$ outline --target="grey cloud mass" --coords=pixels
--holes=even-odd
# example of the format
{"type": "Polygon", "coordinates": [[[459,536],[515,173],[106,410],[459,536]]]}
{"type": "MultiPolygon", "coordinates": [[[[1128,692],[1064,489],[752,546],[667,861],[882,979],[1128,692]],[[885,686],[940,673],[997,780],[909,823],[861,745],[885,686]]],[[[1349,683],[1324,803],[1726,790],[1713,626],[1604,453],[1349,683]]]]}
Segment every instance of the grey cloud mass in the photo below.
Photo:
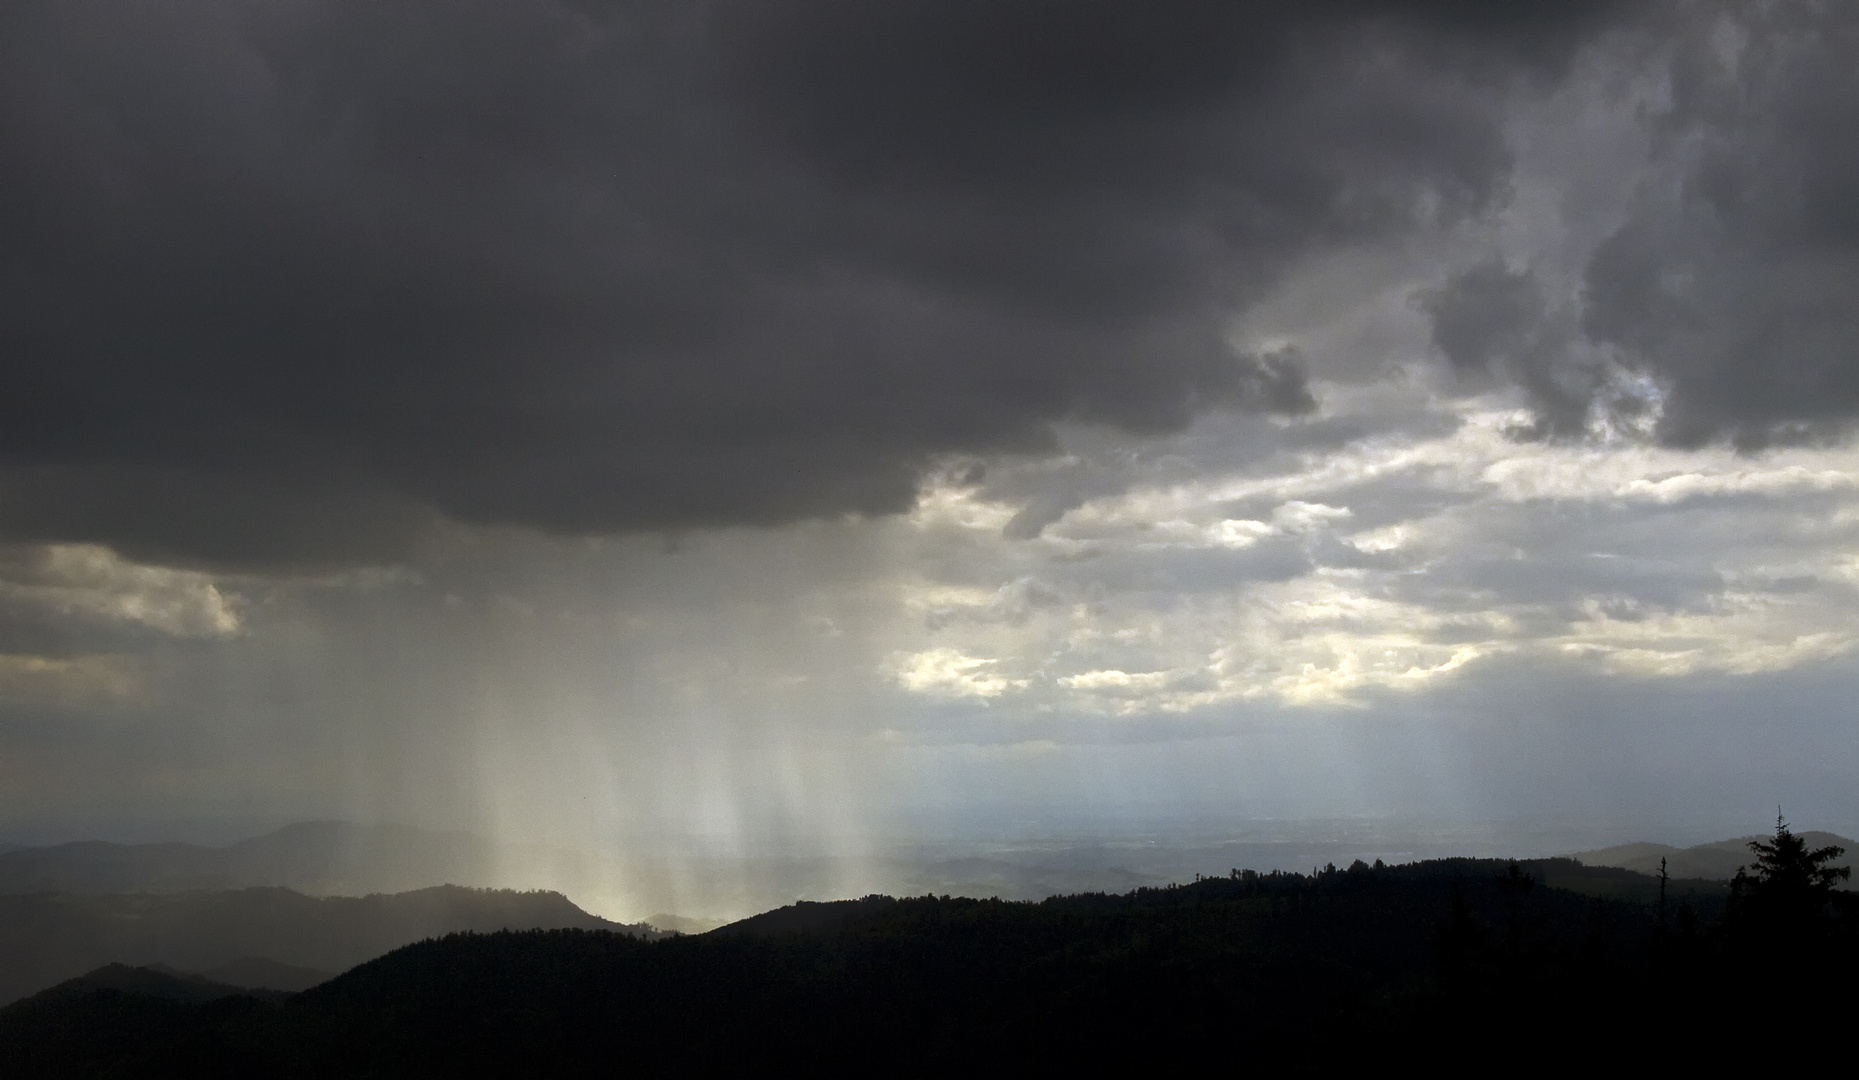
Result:
{"type": "Polygon", "coordinates": [[[1530,266],[1495,260],[1462,272],[1427,298],[1439,350],[1462,371],[1501,370],[1527,388],[1537,413],[1536,434],[1581,434],[1599,416],[1650,422],[1649,430],[1668,445],[1695,447],[1723,439],[1745,449],[1834,438],[1849,432],[1859,409],[1859,161],[1851,128],[1859,103],[1859,11],[1849,4],[1805,1],[1773,4],[1705,3],[1670,6],[1661,31],[1643,42],[1633,62],[1658,78],[1657,100],[1641,101],[1651,147],[1650,161],[1616,227],[1591,251],[1576,287],[1563,297],[1530,266]]]}
{"type": "MultiPolygon", "coordinates": [[[[1052,447],[1051,423],[1075,419],[1141,433],[1175,430],[1210,407],[1296,414],[1315,406],[1293,353],[1252,351],[1229,340],[1230,323],[1306,257],[1468,219],[1503,202],[1512,161],[1502,128],[1511,95],[1554,85],[1583,45],[1617,21],[1612,4],[718,3],[714,4],[191,2],[17,3],[0,16],[0,536],[15,542],[98,542],[148,562],[268,566],[393,561],[423,542],[443,518],[589,533],[895,512],[911,505],[923,468],[946,456],[1052,447]]],[[[1752,48],[1756,98],[1707,110],[1708,70],[1679,109],[1725,137],[1797,147],[1840,114],[1801,111],[1803,80],[1851,89],[1834,47],[1804,69],[1752,48]]],[[[1669,302],[1634,286],[1636,223],[1596,258],[1590,327],[1667,365],[1669,302]]],[[[1790,267],[1809,257],[1792,228],[1839,213],[1849,154],[1788,158],[1803,176],[1799,211],[1695,243],[1697,288],[1723,289],[1720,252],[1750,253],[1749,235],[1780,235],[1790,267]]],[[[1840,377],[1842,277],[1818,291],[1822,325],[1788,331],[1819,351],[1804,387],[1767,394],[1751,424],[1795,419],[1840,377]]],[[[1679,378],[1678,416],[1723,423],[1715,372],[1740,370],[1735,352],[1679,378]]],[[[1717,171],[1718,186],[1676,204],[1677,224],[1762,182],[1717,171]]]]}
{"type": "Polygon", "coordinates": [[[1651,186],[1625,225],[1596,254],[1587,275],[1589,333],[1656,371],[1672,387],[1661,434],[1686,445],[1725,435],[1747,446],[1826,435],[1849,426],[1859,406],[1859,152],[1851,135],[1859,88],[1853,57],[1859,45],[1859,10],[1836,3],[1727,6],[1715,21],[1703,21],[1681,44],[1674,63],[1671,112],[1663,118],[1674,174],[1651,186]]]}

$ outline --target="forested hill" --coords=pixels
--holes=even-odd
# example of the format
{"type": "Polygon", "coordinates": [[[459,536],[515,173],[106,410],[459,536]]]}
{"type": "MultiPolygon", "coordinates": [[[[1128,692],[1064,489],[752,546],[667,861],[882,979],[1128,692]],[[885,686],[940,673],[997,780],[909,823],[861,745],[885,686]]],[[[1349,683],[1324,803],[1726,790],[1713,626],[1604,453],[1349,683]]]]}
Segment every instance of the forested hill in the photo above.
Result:
{"type": "Polygon", "coordinates": [[[1483,1069],[1518,1048],[1618,1044],[1669,1064],[1702,1046],[1718,1054],[1749,1008],[1785,1008],[1794,1022],[1850,1010],[1854,917],[1839,904],[1814,910],[1807,922],[1777,922],[1744,899],[1726,908],[1722,892],[1669,888],[1666,910],[1633,898],[1604,899],[1544,883],[1558,871],[1582,878],[1580,866],[1451,860],[1391,868],[1359,866],[1309,875],[1239,873],[1119,896],[1083,895],[1032,903],[928,897],[793,906],[710,934],[648,942],[609,932],[568,930],[452,936],[404,947],[278,1005],[233,997],[196,1005],[108,992],[29,999],[0,1012],[0,1071],[10,1075],[84,1075],[108,1068],[129,1075],[413,1076],[703,1073],[772,1067],[931,1073],[973,1069],[1155,1067],[1208,1060],[1322,1069],[1397,1048],[1483,1069]]]}

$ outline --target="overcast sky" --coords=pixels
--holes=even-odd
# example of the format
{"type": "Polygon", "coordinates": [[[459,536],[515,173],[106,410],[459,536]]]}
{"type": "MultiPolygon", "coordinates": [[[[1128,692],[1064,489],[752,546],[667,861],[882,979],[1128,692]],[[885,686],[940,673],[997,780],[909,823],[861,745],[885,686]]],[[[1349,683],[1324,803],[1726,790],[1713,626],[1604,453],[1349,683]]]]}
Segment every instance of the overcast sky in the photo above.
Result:
{"type": "Polygon", "coordinates": [[[1418,832],[1693,842],[1763,829],[1780,803],[1799,826],[1859,834],[1859,50],[1859,6],[1842,2],[785,2],[17,0],[0,21],[0,839],[229,838],[304,817],[407,822],[593,846],[689,843],[726,851],[1222,829],[1367,818],[1418,832]]]}

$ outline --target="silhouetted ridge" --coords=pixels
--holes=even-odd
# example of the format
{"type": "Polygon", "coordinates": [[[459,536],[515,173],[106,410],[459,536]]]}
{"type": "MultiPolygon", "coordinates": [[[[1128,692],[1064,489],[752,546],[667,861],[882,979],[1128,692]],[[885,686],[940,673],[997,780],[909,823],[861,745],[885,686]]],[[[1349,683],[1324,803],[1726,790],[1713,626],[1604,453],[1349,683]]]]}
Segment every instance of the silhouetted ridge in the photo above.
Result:
{"type": "Polygon", "coordinates": [[[823,902],[803,901],[741,920],[710,931],[712,936],[765,935],[815,931],[832,928],[853,920],[881,913],[899,902],[890,896],[872,895],[861,899],[823,902]]]}
{"type": "Polygon", "coordinates": [[[1015,1071],[1149,1074],[1208,1062],[1316,1073],[1414,1063],[1446,1073],[1567,1057],[1567,1067],[1585,1067],[1584,1047],[1606,1047],[1608,1068],[1728,1067],[1749,1043],[1724,1038],[1778,1005],[1802,1032],[1844,1023],[1856,1001],[1849,973],[1859,953],[1859,913],[1817,868],[1826,853],[1778,841],[1737,893],[1668,881],[1643,900],[1644,877],[1564,859],[1521,863],[1474,859],[1324,869],[1314,874],[1233,872],[1175,886],[1017,902],[924,896],[791,905],[704,935],[649,941],[605,930],[569,929],[454,934],[405,946],[279,1003],[181,1005],[98,990],[52,1009],[37,999],[0,1011],[0,1069],[56,1060],[83,1074],[151,1062],[283,1077],[672,1074],[1015,1071]],[[115,1024],[102,1041],[79,1039],[80,1022],[115,1024]]]}
{"type": "MultiPolygon", "coordinates": [[[[139,966],[110,964],[42,991],[29,1000],[47,1002],[103,991],[182,1002],[198,1003],[235,995],[255,993],[250,989],[213,980],[201,975],[178,971],[163,965],[139,966]]],[[[260,990],[254,996],[281,996],[272,991],[260,990]]]]}

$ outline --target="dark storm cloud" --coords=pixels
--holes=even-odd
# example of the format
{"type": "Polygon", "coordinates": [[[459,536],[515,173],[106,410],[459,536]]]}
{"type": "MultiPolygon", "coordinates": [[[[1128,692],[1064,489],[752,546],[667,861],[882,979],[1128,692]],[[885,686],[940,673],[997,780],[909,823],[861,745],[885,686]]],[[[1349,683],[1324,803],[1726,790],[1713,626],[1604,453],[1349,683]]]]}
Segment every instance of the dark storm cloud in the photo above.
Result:
{"type": "Polygon", "coordinates": [[[1727,6],[1720,22],[1702,21],[1678,54],[1667,134],[1684,165],[1673,187],[1653,192],[1624,227],[1598,251],[1587,273],[1589,333],[1642,359],[1673,387],[1662,433],[1672,442],[1691,444],[1726,435],[1747,446],[1844,429],[1859,411],[1859,143],[1853,139],[1853,117],[1859,114],[1859,8],[1841,2],[1727,6]]]}
{"type": "Polygon", "coordinates": [[[1229,349],[1226,322],[1302,255],[1480,211],[1503,194],[1509,160],[1499,125],[1508,88],[1553,79],[1602,17],[1598,4],[844,4],[614,6],[588,3],[196,3],[14,3],[0,15],[0,318],[0,534],[20,540],[101,540],[148,559],[273,564],[394,558],[438,514],[575,532],[761,522],[907,506],[920,468],[937,454],[1045,447],[1050,421],[1081,418],[1138,431],[1173,430],[1202,408],[1309,409],[1299,367],[1229,349]]]}
{"type": "Polygon", "coordinates": [[[1496,370],[1520,384],[1530,393],[1537,415],[1532,435],[1575,434],[1585,429],[1590,398],[1597,390],[1594,372],[1571,362],[1567,330],[1551,311],[1543,289],[1530,271],[1513,269],[1497,261],[1487,261],[1454,276],[1445,286],[1425,298],[1425,306],[1432,318],[1434,344],[1459,373],[1496,370]]]}
{"type": "Polygon", "coordinates": [[[1653,378],[1664,398],[1657,435],[1671,445],[1692,446],[1724,438],[1746,448],[1840,435],[1859,417],[1859,140],[1853,139],[1853,117],[1859,114],[1859,6],[1805,1],[1771,4],[1690,4],[1668,10],[1670,103],[1652,116],[1653,166],[1621,223],[1587,261],[1579,301],[1566,313],[1547,302],[1532,271],[1489,264],[1459,275],[1431,300],[1437,346],[1460,370],[1496,367],[1517,377],[1533,394],[1543,433],[1580,431],[1591,401],[1613,408],[1643,408],[1644,394],[1625,393],[1606,377],[1604,360],[1653,378]]]}
{"type": "MultiPolygon", "coordinates": [[[[1007,539],[1026,540],[1042,535],[1044,529],[1092,498],[1124,491],[1137,476],[1131,469],[1104,469],[1099,462],[1088,463],[1073,454],[1065,467],[1014,483],[987,485],[986,495],[1026,504],[1002,529],[1007,539]]],[[[1260,355],[1236,354],[1234,360],[1241,366],[1233,381],[1234,403],[1247,408],[1285,414],[1303,414],[1313,411],[1317,404],[1306,383],[1303,358],[1293,349],[1283,349],[1260,355]]],[[[1118,456],[1126,466],[1139,456],[1119,447],[1118,456]]]]}

